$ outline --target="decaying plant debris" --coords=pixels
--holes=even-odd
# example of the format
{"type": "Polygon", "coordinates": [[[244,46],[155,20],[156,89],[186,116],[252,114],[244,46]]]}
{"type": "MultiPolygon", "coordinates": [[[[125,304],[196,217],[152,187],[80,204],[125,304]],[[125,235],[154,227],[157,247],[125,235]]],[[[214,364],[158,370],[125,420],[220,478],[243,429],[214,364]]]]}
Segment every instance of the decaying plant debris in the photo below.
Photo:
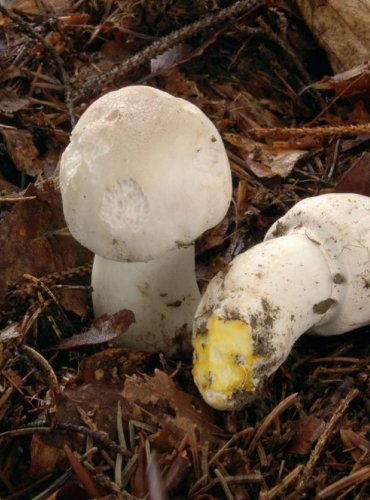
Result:
{"type": "Polygon", "coordinates": [[[202,402],[192,382],[190,361],[108,347],[110,342],[129,327],[134,318],[128,310],[92,322],[89,279],[91,254],[74,242],[64,225],[55,171],[75,120],[95,97],[126,84],[147,83],[194,102],[210,116],[223,136],[233,171],[234,201],[225,220],[198,241],[198,277],[202,286],[236,255],[261,239],[267,228],[294,203],[305,197],[332,191],[353,191],[369,195],[369,84],[367,63],[340,75],[332,75],[328,61],[304,23],[294,3],[287,0],[226,2],[214,0],[128,2],[17,0],[1,3],[0,173],[1,207],[0,246],[0,496],[4,499],[27,498],[166,498],[227,499],[369,498],[370,462],[369,420],[370,406],[370,355],[368,329],[336,338],[303,337],[284,366],[275,374],[259,399],[250,407],[234,413],[216,413],[202,402]]]}

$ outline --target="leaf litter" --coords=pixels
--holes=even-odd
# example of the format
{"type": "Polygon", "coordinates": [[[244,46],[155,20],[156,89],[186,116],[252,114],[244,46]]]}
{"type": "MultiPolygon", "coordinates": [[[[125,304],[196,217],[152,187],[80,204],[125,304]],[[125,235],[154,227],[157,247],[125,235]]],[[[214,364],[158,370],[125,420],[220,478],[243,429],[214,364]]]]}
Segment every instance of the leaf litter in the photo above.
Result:
{"type": "Polygon", "coordinates": [[[370,355],[367,329],[335,338],[303,337],[285,364],[273,375],[260,398],[249,407],[234,413],[215,412],[204,404],[193,385],[190,359],[171,359],[161,355],[127,351],[113,344],[135,318],[128,310],[92,321],[90,278],[92,255],[70,237],[64,221],[57,179],[57,164],[75,121],[96,96],[128,84],[147,83],[192,101],[207,113],[223,135],[233,174],[235,202],[220,225],[204,234],[197,243],[197,272],[202,287],[236,255],[262,239],[267,228],[301,198],[327,192],[350,191],[368,194],[368,62],[334,75],[325,55],[291,2],[232,1],[151,2],[40,2],[12,0],[1,5],[0,174],[0,497],[5,499],[28,498],[179,498],[292,499],[301,498],[368,498],[370,473],[369,417],[370,411],[370,355]]]}

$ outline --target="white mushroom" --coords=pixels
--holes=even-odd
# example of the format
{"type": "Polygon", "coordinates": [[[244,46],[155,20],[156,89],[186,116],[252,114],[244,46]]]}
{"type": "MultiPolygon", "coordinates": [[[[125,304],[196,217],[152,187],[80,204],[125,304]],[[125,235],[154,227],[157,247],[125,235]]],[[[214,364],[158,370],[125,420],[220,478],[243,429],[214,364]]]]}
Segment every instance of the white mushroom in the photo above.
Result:
{"type": "Polygon", "coordinates": [[[218,274],[210,283],[196,313],[193,332],[194,358],[193,375],[197,386],[206,402],[217,409],[231,409],[240,407],[249,402],[266,379],[282,364],[289,354],[295,342],[306,330],[321,335],[334,335],[343,333],[370,323],[370,198],[354,194],[328,194],[303,200],[297,204],[269,230],[264,241],[235,258],[226,270],[218,274]]]}
{"type": "Polygon", "coordinates": [[[199,108],[189,102],[153,88],[144,86],[132,86],[106,94],[91,105],[81,117],[72,133],[71,141],[61,158],[60,180],[64,212],[67,224],[74,237],[96,254],[92,276],[94,310],[96,314],[113,313],[122,308],[132,309],[137,321],[122,338],[122,344],[135,349],[175,351],[181,341],[181,334],[190,330],[195,310],[200,298],[195,276],[193,242],[199,235],[219,222],[226,213],[231,197],[231,173],[222,140],[214,125],[199,108]]]}

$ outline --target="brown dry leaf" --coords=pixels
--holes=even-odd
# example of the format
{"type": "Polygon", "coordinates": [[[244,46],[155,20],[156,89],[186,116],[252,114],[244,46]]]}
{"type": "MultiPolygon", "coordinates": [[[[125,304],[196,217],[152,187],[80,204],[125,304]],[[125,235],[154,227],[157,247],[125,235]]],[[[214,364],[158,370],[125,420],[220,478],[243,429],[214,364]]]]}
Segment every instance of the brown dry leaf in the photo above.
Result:
{"type": "Polygon", "coordinates": [[[341,72],[361,63],[368,58],[370,51],[370,32],[369,28],[370,20],[370,3],[367,1],[355,2],[351,0],[298,0],[297,4],[302,14],[307,25],[325,51],[328,57],[332,67],[335,72],[341,72]]]}
{"type": "Polygon", "coordinates": [[[363,436],[349,429],[340,429],[340,436],[343,444],[346,449],[352,456],[354,461],[357,462],[366,454],[370,457],[370,441],[363,436]]]}
{"type": "Polygon", "coordinates": [[[31,449],[30,447],[31,457],[31,461],[29,470],[29,474],[31,478],[35,479],[51,472],[55,473],[57,467],[65,458],[65,454],[62,450],[57,448],[52,445],[47,444],[48,437],[37,433],[32,434],[31,449]]]}
{"type": "Polygon", "coordinates": [[[125,375],[134,373],[138,370],[147,368],[153,355],[147,353],[133,352],[123,349],[116,349],[112,348],[85,358],[80,366],[79,375],[69,381],[62,396],[58,398],[57,405],[56,419],[58,422],[82,424],[76,408],[80,407],[90,414],[96,424],[98,429],[106,431],[110,436],[114,435],[116,429],[115,416],[117,409],[117,403],[122,397],[121,392],[123,388],[125,375]]]}
{"type": "Polygon", "coordinates": [[[309,453],[313,445],[321,435],[325,427],[325,421],[321,419],[317,418],[313,416],[304,416],[298,420],[293,423],[292,427],[295,432],[295,436],[290,446],[289,451],[291,454],[298,455],[305,455],[309,453]]]}
{"type": "Polygon", "coordinates": [[[54,14],[61,14],[70,11],[72,7],[72,0],[45,0],[41,3],[36,0],[5,0],[5,5],[10,8],[15,9],[31,14],[40,14],[40,5],[51,10],[54,14]]]}
{"type": "Polygon", "coordinates": [[[157,355],[145,352],[136,352],[121,348],[111,348],[85,358],[80,365],[79,374],[76,383],[92,383],[105,381],[110,382],[110,381],[123,380],[125,375],[129,375],[143,370],[147,370],[153,359],[156,359],[157,355]]]}
{"type": "Polygon", "coordinates": [[[72,349],[81,347],[97,345],[109,342],[116,339],[126,332],[130,325],[136,320],[133,312],[128,310],[122,310],[110,316],[105,315],[97,319],[88,331],[74,335],[67,339],[62,340],[56,344],[55,344],[49,349],[61,350],[72,349]]]}
{"type": "Polygon", "coordinates": [[[77,32],[79,30],[78,26],[81,25],[88,25],[91,19],[90,15],[87,13],[67,13],[69,14],[59,18],[60,21],[67,25],[69,25],[75,27],[77,32]]]}
{"type": "MultiPolygon", "coordinates": [[[[65,426],[72,425],[76,425],[80,426],[84,424],[79,413],[80,408],[86,413],[99,431],[106,432],[110,438],[114,438],[116,431],[116,420],[117,404],[119,400],[123,401],[121,394],[123,383],[122,381],[112,382],[103,381],[103,382],[96,381],[93,383],[80,383],[80,379],[75,379],[68,384],[63,394],[57,396],[57,406],[55,418],[55,424],[61,423],[65,426]]],[[[62,449],[66,441],[66,433],[55,432],[47,436],[52,440],[53,446],[62,449]]],[[[76,437],[72,432],[69,436],[68,444],[72,444],[76,437]]]]}
{"type": "Polygon", "coordinates": [[[23,337],[23,336],[19,323],[15,322],[13,322],[4,328],[0,333],[0,342],[3,343],[8,343],[6,342],[14,343],[16,339],[19,339],[23,337]]]}
{"type": "Polygon", "coordinates": [[[19,110],[29,106],[29,99],[24,97],[19,97],[15,91],[11,89],[2,89],[0,92],[0,115],[3,115],[7,117],[11,117],[19,110]]]}
{"type": "Polygon", "coordinates": [[[170,493],[174,491],[177,487],[184,479],[187,475],[191,467],[191,463],[188,457],[187,450],[184,450],[178,454],[170,466],[167,470],[163,479],[166,489],[170,493]]]}
{"type": "Polygon", "coordinates": [[[140,432],[139,437],[139,442],[135,448],[135,452],[138,456],[136,470],[132,479],[132,492],[134,496],[140,498],[144,498],[147,492],[146,479],[146,468],[147,470],[146,456],[145,443],[143,435],[140,432]]]}
{"type": "Polygon", "coordinates": [[[87,316],[87,312],[89,297],[88,289],[78,290],[66,288],[61,289],[53,291],[59,302],[63,308],[67,311],[73,312],[82,318],[84,318],[87,316]]]}
{"type": "Polygon", "coordinates": [[[350,168],[342,177],[334,188],[334,191],[340,193],[355,193],[370,196],[370,153],[365,152],[350,168]]]}
{"type": "MultiPolygon", "coordinates": [[[[123,388],[125,374],[130,374],[142,369],[147,369],[153,355],[147,353],[131,352],[125,349],[109,349],[84,359],[80,366],[80,374],[68,382],[63,393],[56,396],[56,405],[55,424],[61,423],[65,425],[84,425],[78,410],[81,409],[87,414],[98,430],[106,432],[112,440],[116,434],[116,421],[117,403],[121,400],[125,421],[130,417],[129,411],[121,393],[123,388]]],[[[47,434],[40,434],[40,440],[45,446],[57,449],[51,453],[47,448],[44,452],[57,454],[57,450],[62,450],[66,443],[76,449],[83,442],[73,433],[54,431],[47,434]]],[[[39,463],[40,475],[44,472],[39,463]]]]}
{"type": "Polygon", "coordinates": [[[13,204],[10,211],[2,213],[3,221],[0,234],[0,303],[2,302],[9,286],[26,273],[39,277],[51,273],[86,264],[92,260],[92,253],[83,247],[64,229],[65,225],[60,194],[53,181],[46,181],[37,185],[30,185],[23,193],[24,197],[34,196],[37,198],[13,204]]]}
{"type": "Polygon", "coordinates": [[[370,61],[367,61],[346,71],[332,76],[326,76],[319,81],[313,84],[312,87],[322,90],[334,90],[336,94],[345,97],[357,96],[368,97],[370,93],[370,61]]]}
{"type": "Polygon", "coordinates": [[[230,222],[228,217],[224,217],[222,221],[214,227],[202,235],[201,239],[197,245],[197,253],[201,254],[212,249],[214,249],[223,245],[226,237],[230,222]]]}
{"type": "Polygon", "coordinates": [[[1,125],[0,128],[0,133],[2,134],[6,149],[14,164],[17,170],[25,173],[31,176],[35,176],[43,171],[39,156],[39,153],[33,142],[32,134],[27,130],[15,129],[15,128],[1,125]]]}
{"type": "Polygon", "coordinates": [[[127,378],[122,394],[133,409],[134,414],[139,418],[140,408],[144,409],[143,417],[146,413],[146,409],[150,412],[153,422],[160,425],[164,431],[158,434],[154,440],[157,445],[161,444],[165,446],[171,442],[179,445],[184,436],[195,429],[199,430],[201,442],[209,441],[212,435],[221,430],[216,426],[210,409],[199,399],[194,397],[178,388],[175,383],[166,373],[157,369],[153,377],[145,375],[141,377],[136,375],[127,378]]]}
{"type": "Polygon", "coordinates": [[[178,66],[173,67],[168,69],[163,76],[164,84],[163,89],[168,92],[176,95],[180,95],[184,98],[188,98],[191,99],[195,97],[198,97],[203,95],[196,82],[190,79],[183,74],[180,70],[178,66]]]}
{"type": "Polygon", "coordinates": [[[240,136],[236,134],[224,134],[224,140],[239,149],[239,153],[248,164],[249,168],[257,177],[264,178],[270,178],[277,177],[286,178],[292,171],[297,161],[306,155],[306,151],[295,149],[278,149],[255,141],[245,136],[240,136]]]}

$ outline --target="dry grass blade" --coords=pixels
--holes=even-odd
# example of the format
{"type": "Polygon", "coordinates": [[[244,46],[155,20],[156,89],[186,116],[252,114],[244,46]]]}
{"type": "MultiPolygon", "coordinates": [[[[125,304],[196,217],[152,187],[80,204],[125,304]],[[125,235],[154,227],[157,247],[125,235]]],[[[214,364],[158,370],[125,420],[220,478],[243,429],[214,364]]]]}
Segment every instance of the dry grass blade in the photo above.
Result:
{"type": "Polygon", "coordinates": [[[32,200],[36,199],[36,196],[15,197],[10,196],[11,197],[0,197],[0,203],[6,203],[19,202],[32,200]]]}
{"type": "Polygon", "coordinates": [[[274,498],[281,493],[281,492],[295,481],[301,472],[304,466],[300,464],[282,479],[282,481],[272,488],[267,492],[266,493],[267,499],[270,500],[274,498]]]}
{"type": "Polygon", "coordinates": [[[357,471],[350,474],[333,483],[319,492],[318,493],[318,498],[323,499],[333,496],[337,497],[337,496],[343,489],[354,487],[366,481],[370,480],[370,465],[362,468],[357,471]]]}
{"type": "Polygon", "coordinates": [[[53,369],[48,361],[37,351],[27,345],[23,345],[23,348],[30,357],[40,365],[44,368],[48,375],[50,383],[50,385],[55,393],[59,393],[60,390],[58,380],[53,369]]]}
{"type": "Polygon", "coordinates": [[[232,493],[225,479],[220,471],[216,468],[214,471],[215,475],[216,475],[225,494],[226,499],[229,500],[233,500],[234,498],[232,493]]]}
{"type": "Polygon", "coordinates": [[[76,475],[88,493],[91,498],[98,498],[102,496],[100,489],[96,485],[89,472],[79,461],[70,448],[65,444],[64,450],[71,465],[76,475]]]}
{"type": "Polygon", "coordinates": [[[216,460],[220,459],[219,458],[224,452],[226,450],[234,443],[240,438],[248,436],[254,432],[254,428],[252,427],[247,427],[241,431],[237,433],[236,433],[218,450],[209,461],[208,464],[208,469],[216,460]]]}
{"type": "Polygon", "coordinates": [[[274,420],[284,411],[292,405],[297,404],[299,400],[298,394],[294,393],[289,396],[279,403],[265,418],[256,432],[246,452],[249,457],[256,448],[258,444],[260,439],[264,434],[274,420]]]}

